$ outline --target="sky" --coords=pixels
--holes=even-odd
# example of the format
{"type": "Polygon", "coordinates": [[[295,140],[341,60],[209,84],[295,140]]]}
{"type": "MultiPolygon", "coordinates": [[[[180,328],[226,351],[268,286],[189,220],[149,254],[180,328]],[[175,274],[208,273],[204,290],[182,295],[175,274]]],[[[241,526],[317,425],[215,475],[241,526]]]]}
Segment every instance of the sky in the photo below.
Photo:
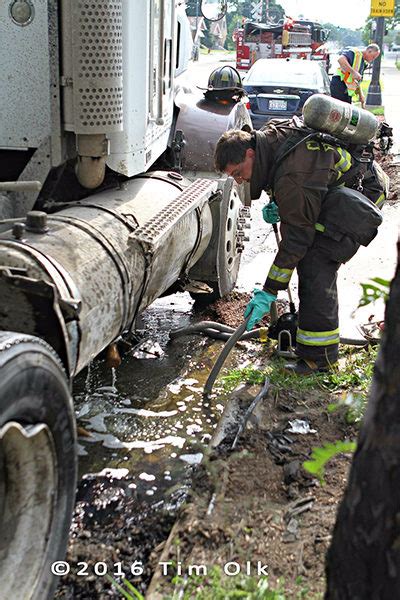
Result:
{"type": "Polygon", "coordinates": [[[371,0],[276,0],[284,8],[287,15],[295,18],[301,14],[306,18],[323,22],[329,22],[336,25],[348,28],[355,29],[362,27],[369,15],[371,3],[371,0]]]}

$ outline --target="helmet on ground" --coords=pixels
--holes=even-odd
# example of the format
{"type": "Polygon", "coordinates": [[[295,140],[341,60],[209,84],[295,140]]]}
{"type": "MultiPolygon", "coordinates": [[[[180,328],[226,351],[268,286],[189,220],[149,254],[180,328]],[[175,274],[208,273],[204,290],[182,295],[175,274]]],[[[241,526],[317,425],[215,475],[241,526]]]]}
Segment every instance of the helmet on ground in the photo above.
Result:
{"type": "Polygon", "coordinates": [[[214,70],[210,75],[208,82],[208,89],[211,90],[233,89],[242,88],[242,83],[240,75],[236,69],[230,66],[226,65],[214,70]]]}

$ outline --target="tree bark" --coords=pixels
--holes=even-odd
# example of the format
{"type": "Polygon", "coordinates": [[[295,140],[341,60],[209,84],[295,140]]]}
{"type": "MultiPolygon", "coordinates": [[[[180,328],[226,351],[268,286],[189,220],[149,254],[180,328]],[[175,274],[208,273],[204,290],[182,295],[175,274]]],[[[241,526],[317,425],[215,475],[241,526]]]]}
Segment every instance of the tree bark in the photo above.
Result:
{"type": "Polygon", "coordinates": [[[397,245],[398,262],[395,276],[392,282],[385,314],[385,329],[379,354],[376,362],[366,415],[359,436],[358,445],[351,468],[348,485],[339,509],[331,546],[328,552],[326,565],[327,587],[325,600],[394,600],[400,597],[400,240],[397,245]]]}

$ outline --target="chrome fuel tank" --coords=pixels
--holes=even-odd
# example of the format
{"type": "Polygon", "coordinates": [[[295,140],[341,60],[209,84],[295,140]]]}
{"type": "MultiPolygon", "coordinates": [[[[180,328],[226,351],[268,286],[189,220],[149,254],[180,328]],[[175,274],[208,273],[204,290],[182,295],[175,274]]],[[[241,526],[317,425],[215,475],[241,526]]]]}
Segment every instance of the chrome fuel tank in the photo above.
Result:
{"type": "Polygon", "coordinates": [[[198,179],[191,184],[175,173],[155,172],[132,179],[119,189],[95,194],[82,201],[74,203],[51,215],[35,212],[29,213],[25,222],[20,222],[0,237],[0,329],[33,334],[48,341],[59,354],[71,375],[82,369],[104,348],[123,332],[131,328],[138,314],[193,266],[205,251],[212,234],[212,219],[208,201],[218,185],[213,181],[198,179]]]}

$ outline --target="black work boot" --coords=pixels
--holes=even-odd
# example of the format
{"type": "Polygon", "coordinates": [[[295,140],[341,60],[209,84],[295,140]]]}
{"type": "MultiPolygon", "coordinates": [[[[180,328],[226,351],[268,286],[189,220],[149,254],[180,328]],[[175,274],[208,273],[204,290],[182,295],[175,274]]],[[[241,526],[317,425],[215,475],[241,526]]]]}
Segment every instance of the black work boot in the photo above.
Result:
{"type": "Polygon", "coordinates": [[[314,360],[300,358],[296,362],[292,363],[288,363],[283,366],[283,368],[286,372],[301,376],[305,376],[310,375],[316,373],[323,373],[329,371],[333,365],[326,364],[324,365],[318,365],[314,360]]]}

